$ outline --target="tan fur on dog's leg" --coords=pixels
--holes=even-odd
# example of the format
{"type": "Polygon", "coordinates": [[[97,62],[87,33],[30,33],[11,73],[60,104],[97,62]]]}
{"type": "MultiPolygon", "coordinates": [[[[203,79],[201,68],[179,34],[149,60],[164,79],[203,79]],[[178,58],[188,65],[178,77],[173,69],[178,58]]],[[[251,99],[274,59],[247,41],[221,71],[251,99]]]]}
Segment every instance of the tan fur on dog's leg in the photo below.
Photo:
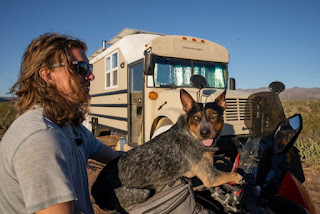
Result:
{"type": "Polygon", "coordinates": [[[232,172],[225,172],[219,171],[213,167],[213,158],[212,153],[206,153],[203,157],[199,164],[195,166],[192,166],[192,171],[191,169],[190,175],[194,174],[196,176],[203,182],[204,186],[208,187],[212,187],[219,186],[225,183],[235,183],[239,184],[242,179],[242,177],[240,174],[232,172]]]}

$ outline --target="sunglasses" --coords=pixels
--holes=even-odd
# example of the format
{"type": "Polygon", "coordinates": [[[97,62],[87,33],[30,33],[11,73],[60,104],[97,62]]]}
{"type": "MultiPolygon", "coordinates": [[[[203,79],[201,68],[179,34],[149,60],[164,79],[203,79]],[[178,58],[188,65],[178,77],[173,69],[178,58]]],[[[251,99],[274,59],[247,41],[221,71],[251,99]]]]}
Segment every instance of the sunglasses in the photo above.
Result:
{"type": "MultiPolygon", "coordinates": [[[[71,63],[74,71],[76,71],[79,75],[84,76],[86,76],[89,71],[93,72],[93,65],[91,64],[89,64],[84,61],[74,61],[72,62],[71,63]]],[[[67,65],[64,63],[59,63],[57,64],[53,64],[52,67],[53,68],[63,67],[67,65]]]]}

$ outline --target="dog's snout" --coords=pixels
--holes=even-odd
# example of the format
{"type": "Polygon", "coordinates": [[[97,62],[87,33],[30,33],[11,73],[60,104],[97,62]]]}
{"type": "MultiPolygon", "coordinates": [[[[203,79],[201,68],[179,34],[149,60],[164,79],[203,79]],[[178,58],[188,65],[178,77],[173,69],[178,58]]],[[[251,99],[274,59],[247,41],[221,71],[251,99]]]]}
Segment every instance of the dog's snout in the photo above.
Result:
{"type": "Polygon", "coordinates": [[[201,129],[200,131],[200,135],[205,138],[206,138],[210,136],[210,129],[201,129]]]}

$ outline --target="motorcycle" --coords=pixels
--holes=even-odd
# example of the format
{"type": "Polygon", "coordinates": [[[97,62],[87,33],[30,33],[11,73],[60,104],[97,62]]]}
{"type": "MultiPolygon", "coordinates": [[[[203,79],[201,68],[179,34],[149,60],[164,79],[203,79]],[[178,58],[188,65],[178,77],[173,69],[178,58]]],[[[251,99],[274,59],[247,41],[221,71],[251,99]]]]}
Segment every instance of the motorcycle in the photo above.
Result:
{"type": "Polygon", "coordinates": [[[201,185],[194,188],[197,203],[209,210],[211,210],[215,213],[251,213],[255,214],[266,213],[316,213],[315,208],[307,191],[303,186],[304,177],[299,155],[297,149],[293,146],[302,129],[302,118],[299,113],[289,118],[285,119],[283,109],[278,95],[280,90],[284,87],[279,83],[274,84],[270,84],[269,88],[276,88],[279,92],[262,92],[251,95],[248,99],[246,106],[245,124],[249,130],[250,136],[248,140],[239,146],[237,155],[233,163],[225,157],[217,157],[215,162],[218,169],[220,168],[217,163],[222,161],[224,167],[226,165],[234,172],[240,173],[244,179],[242,185],[230,184],[225,184],[220,186],[207,189],[201,185]]]}
{"type": "MultiPolygon", "coordinates": [[[[302,129],[303,125],[301,114],[294,115],[286,119],[278,94],[284,90],[284,85],[279,82],[270,83],[271,92],[262,92],[254,94],[249,97],[244,110],[245,114],[244,119],[245,124],[249,131],[249,138],[236,144],[236,157],[218,156],[215,155],[214,160],[215,167],[222,171],[230,171],[237,172],[243,176],[243,180],[242,184],[226,184],[216,187],[207,188],[202,185],[200,180],[195,178],[190,182],[174,184],[169,184],[160,194],[156,195],[146,202],[138,205],[131,210],[130,213],[171,213],[173,207],[177,207],[183,204],[182,212],[178,210],[176,213],[184,213],[190,211],[190,213],[221,213],[249,213],[253,214],[272,213],[309,213],[313,214],[316,213],[315,208],[307,191],[302,184],[305,180],[298,152],[294,144],[302,129]],[[197,205],[193,205],[194,197],[197,205]],[[190,195],[194,195],[190,200],[190,195]]],[[[202,76],[196,75],[190,80],[193,86],[199,88],[198,97],[200,97],[200,92],[206,85],[205,79],[202,76]]]]}

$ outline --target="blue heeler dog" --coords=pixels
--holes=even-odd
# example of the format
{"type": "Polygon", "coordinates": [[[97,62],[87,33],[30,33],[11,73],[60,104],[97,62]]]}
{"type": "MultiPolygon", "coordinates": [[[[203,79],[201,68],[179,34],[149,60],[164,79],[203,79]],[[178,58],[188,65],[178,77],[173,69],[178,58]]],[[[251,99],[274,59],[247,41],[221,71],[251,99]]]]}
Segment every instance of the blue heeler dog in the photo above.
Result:
{"type": "Polygon", "coordinates": [[[213,187],[229,182],[238,183],[242,180],[242,176],[237,173],[219,171],[213,167],[213,156],[214,150],[213,146],[220,136],[224,124],[223,113],[226,108],[225,91],[213,102],[204,103],[196,103],[187,91],[180,89],[180,95],[181,103],[186,114],[181,115],[176,123],[168,130],[152,139],[148,142],[131,150],[109,163],[100,173],[92,188],[92,194],[96,202],[101,209],[112,210],[116,209],[121,212],[126,212],[123,210],[134,204],[141,203],[145,201],[158,191],[160,191],[164,186],[180,177],[184,176],[190,178],[196,176],[201,180],[206,187],[213,187]]]}

